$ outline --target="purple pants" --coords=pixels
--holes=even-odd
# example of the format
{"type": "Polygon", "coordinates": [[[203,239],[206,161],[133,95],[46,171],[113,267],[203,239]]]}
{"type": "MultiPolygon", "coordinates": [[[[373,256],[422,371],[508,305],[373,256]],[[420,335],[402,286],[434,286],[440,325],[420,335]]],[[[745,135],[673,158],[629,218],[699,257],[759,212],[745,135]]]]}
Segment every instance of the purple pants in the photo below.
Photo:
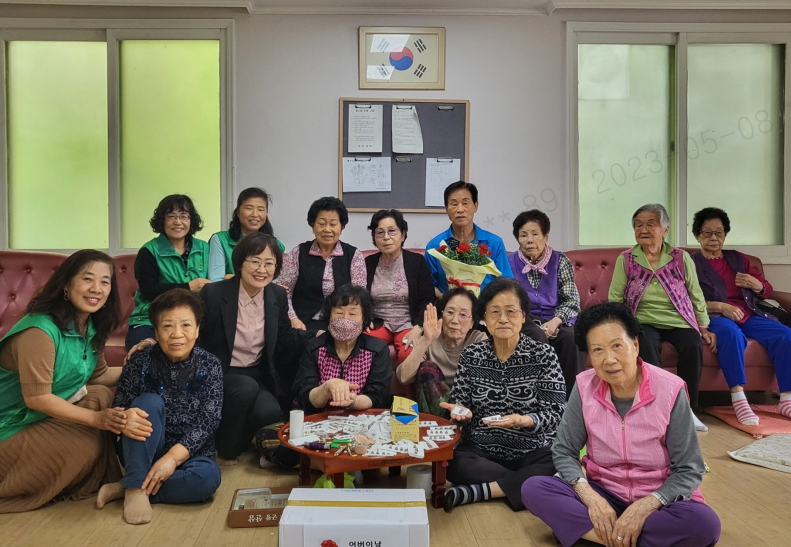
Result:
{"type": "MultiPolygon", "coordinates": [[[[645,522],[637,543],[638,547],[713,547],[720,537],[721,525],[719,518],[713,510],[704,504],[689,499],[670,503],[650,515],[645,522]]],[[[571,485],[556,477],[535,476],[528,479],[522,486],[521,495],[525,507],[549,526],[564,547],[570,547],[593,527],[588,510],[571,485]]],[[[630,504],[597,484],[590,481],[590,486],[607,501],[619,517],[630,504]]]]}

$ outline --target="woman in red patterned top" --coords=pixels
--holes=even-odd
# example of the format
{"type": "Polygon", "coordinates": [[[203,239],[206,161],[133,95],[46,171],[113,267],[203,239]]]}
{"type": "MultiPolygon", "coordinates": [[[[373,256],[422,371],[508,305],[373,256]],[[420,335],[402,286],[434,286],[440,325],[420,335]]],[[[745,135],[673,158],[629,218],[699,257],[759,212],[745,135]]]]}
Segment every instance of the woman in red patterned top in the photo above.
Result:
{"type": "Polygon", "coordinates": [[[328,332],[308,341],[301,360],[294,386],[299,406],[309,412],[319,412],[327,406],[333,409],[364,410],[370,408],[386,408],[390,406],[390,388],[392,367],[386,342],[362,333],[364,325],[369,325],[372,319],[372,303],[368,292],[362,287],[347,284],[335,289],[326,299],[322,312],[323,319],[328,321],[328,332]]]}

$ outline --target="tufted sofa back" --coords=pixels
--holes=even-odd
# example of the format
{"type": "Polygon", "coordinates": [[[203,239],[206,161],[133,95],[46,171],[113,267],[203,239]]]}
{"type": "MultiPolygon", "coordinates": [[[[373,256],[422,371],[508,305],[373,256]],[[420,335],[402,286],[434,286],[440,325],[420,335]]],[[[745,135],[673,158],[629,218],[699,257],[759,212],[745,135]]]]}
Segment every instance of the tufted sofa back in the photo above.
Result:
{"type": "MultiPolygon", "coordinates": [[[[618,255],[623,252],[626,248],[595,248],[569,251],[565,252],[574,267],[575,277],[575,282],[580,293],[581,307],[584,311],[589,307],[607,300],[608,292],[613,275],[613,271],[618,255]]],[[[763,274],[763,267],[759,258],[750,255],[746,255],[754,266],[763,274]]],[[[696,248],[684,248],[690,254],[700,250],[696,248]]]]}
{"type": "Polygon", "coordinates": [[[56,253],[24,251],[2,251],[0,255],[0,337],[4,336],[23,315],[28,304],[38,289],[42,287],[54,272],[67,257],[67,255],[56,253]]]}

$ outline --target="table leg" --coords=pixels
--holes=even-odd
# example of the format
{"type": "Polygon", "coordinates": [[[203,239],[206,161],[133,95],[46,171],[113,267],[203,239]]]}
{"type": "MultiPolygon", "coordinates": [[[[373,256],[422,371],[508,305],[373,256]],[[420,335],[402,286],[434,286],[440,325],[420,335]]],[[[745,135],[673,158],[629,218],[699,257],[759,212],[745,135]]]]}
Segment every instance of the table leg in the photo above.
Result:
{"type": "Polygon", "coordinates": [[[389,467],[389,476],[400,476],[401,474],[401,466],[393,466],[389,467]]]}
{"type": "Polygon", "coordinates": [[[336,473],[328,477],[332,481],[336,488],[345,488],[345,483],[344,481],[345,477],[345,473],[336,473]]]}
{"type": "Polygon", "coordinates": [[[300,454],[300,486],[311,486],[311,471],[310,469],[311,465],[311,461],[309,456],[305,454],[300,454]]]}
{"type": "Polygon", "coordinates": [[[448,465],[448,461],[435,461],[432,465],[432,484],[431,503],[434,508],[444,508],[446,475],[446,469],[448,465]]]}

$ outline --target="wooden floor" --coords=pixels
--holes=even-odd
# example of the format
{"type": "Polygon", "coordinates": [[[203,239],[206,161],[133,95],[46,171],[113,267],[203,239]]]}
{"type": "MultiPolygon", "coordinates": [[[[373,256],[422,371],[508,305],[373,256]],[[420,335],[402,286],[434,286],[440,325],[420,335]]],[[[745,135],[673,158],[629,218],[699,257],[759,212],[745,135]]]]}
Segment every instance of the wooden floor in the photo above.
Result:
{"type": "MultiPolygon", "coordinates": [[[[94,499],[53,504],[32,512],[0,516],[0,547],[30,546],[83,547],[95,546],[152,547],[210,546],[247,547],[273,547],[277,545],[277,528],[230,529],[227,525],[227,512],[235,488],[275,485],[297,485],[297,472],[277,472],[259,469],[251,454],[245,454],[239,466],[223,469],[223,483],[213,500],[205,504],[184,506],[154,506],[154,519],[149,525],[133,526],[123,523],[121,502],[112,503],[100,511],[95,508],[94,499]]],[[[705,497],[723,521],[720,547],[791,547],[791,475],[735,461],[725,453],[749,444],[753,438],[707,415],[701,415],[711,429],[700,437],[705,459],[712,471],[705,477],[702,487],[705,497]]],[[[514,513],[500,500],[457,508],[450,514],[429,507],[431,547],[555,547],[549,529],[538,519],[526,511],[514,513]]],[[[405,476],[391,478],[384,472],[366,480],[366,486],[404,487],[405,476]]]]}

